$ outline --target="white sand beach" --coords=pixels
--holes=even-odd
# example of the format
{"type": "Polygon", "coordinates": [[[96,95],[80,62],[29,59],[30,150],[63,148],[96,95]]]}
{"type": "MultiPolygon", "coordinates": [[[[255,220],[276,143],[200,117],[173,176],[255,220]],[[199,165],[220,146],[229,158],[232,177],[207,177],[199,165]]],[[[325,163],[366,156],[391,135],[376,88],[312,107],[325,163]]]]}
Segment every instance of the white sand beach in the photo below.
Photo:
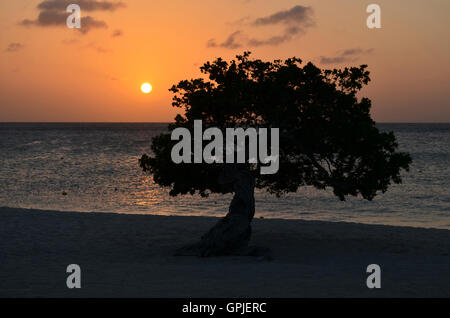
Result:
{"type": "Polygon", "coordinates": [[[196,240],[216,222],[217,218],[65,212],[6,208],[0,208],[0,297],[450,297],[450,230],[313,221],[270,219],[254,219],[251,245],[268,246],[272,251],[274,260],[266,261],[251,257],[238,256],[203,258],[172,255],[175,250],[186,243],[196,240]],[[82,289],[67,289],[66,284],[66,266],[77,263],[81,268],[82,289]],[[381,289],[368,289],[366,285],[366,266],[373,263],[381,265],[381,289]]]}

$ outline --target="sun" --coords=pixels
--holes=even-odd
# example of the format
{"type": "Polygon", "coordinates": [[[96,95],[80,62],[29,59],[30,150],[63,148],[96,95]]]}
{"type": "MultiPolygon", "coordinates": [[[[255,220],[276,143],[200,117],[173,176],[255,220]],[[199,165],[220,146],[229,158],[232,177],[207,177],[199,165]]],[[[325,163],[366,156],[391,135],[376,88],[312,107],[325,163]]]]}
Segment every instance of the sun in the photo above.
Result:
{"type": "Polygon", "coordinates": [[[141,91],[146,94],[150,93],[152,90],[152,85],[150,83],[146,82],[141,85],[141,91]]]}

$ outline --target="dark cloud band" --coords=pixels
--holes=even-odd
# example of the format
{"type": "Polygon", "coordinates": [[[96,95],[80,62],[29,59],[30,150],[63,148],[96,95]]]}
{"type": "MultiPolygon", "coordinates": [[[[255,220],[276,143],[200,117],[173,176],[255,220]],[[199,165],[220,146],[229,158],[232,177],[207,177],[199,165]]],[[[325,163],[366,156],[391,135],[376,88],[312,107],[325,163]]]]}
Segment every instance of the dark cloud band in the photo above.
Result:
{"type": "MultiPolygon", "coordinates": [[[[68,5],[74,2],[73,0],[46,0],[38,4],[37,8],[40,11],[37,18],[33,20],[27,19],[22,20],[19,24],[23,26],[39,26],[43,27],[54,26],[66,26],[66,19],[71,14],[65,11],[68,5]]],[[[98,1],[94,0],[77,0],[76,2],[80,7],[82,11],[84,10],[89,12],[98,11],[113,11],[126,6],[123,2],[98,1]]],[[[107,28],[106,22],[97,19],[92,16],[81,16],[81,26],[78,30],[84,34],[93,29],[100,28],[107,28]]]]}
{"type": "Polygon", "coordinates": [[[88,11],[114,11],[118,9],[123,8],[127,5],[122,2],[98,1],[92,0],[47,0],[38,4],[38,10],[56,10],[65,11],[68,5],[75,3],[80,6],[83,10],[88,11]]]}
{"type": "Polygon", "coordinates": [[[360,56],[370,54],[374,52],[374,48],[364,49],[357,48],[353,48],[351,49],[346,49],[336,56],[329,57],[325,56],[321,56],[320,59],[320,63],[323,64],[338,64],[346,62],[352,62],[358,60],[360,56]]]}
{"type": "Polygon", "coordinates": [[[312,19],[311,19],[313,12],[311,7],[307,7],[298,5],[290,9],[284,11],[280,11],[266,17],[259,18],[254,21],[253,25],[257,26],[266,25],[270,25],[282,23],[285,24],[300,24],[304,25],[308,23],[312,23],[312,19]]]}
{"type": "Polygon", "coordinates": [[[7,52],[16,52],[24,48],[24,45],[20,43],[16,42],[11,42],[13,43],[10,43],[6,49],[7,52]]]}
{"type": "Polygon", "coordinates": [[[256,47],[259,46],[276,46],[293,39],[296,35],[304,33],[307,28],[315,25],[313,17],[314,12],[312,8],[298,5],[288,10],[280,11],[268,16],[255,19],[250,25],[256,27],[266,26],[279,24],[284,25],[284,29],[281,34],[272,36],[264,39],[258,39],[246,36],[242,30],[231,33],[225,41],[219,44],[216,43],[215,39],[210,39],[207,44],[208,47],[220,47],[232,49],[240,48],[245,45],[256,47]]]}

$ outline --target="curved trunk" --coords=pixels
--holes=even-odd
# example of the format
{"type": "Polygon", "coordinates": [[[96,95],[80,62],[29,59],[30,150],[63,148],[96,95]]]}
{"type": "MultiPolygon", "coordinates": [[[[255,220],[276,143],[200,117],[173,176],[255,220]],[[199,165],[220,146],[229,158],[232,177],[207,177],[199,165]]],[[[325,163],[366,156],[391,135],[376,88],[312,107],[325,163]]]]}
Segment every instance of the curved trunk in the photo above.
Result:
{"type": "Polygon", "coordinates": [[[234,195],[230,205],[228,214],[217,222],[214,227],[201,237],[199,242],[180,248],[175,255],[219,256],[217,255],[254,255],[253,250],[249,250],[248,244],[251,236],[251,222],[254,216],[255,210],[254,190],[255,186],[254,178],[249,172],[234,170],[231,177],[228,174],[227,178],[232,180],[234,195]]]}

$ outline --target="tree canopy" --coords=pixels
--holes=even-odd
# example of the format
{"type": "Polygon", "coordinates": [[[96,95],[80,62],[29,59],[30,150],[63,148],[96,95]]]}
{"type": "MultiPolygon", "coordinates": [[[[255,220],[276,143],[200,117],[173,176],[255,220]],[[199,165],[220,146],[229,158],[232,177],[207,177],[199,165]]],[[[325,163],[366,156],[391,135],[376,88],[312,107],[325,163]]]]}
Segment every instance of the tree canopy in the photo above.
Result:
{"type": "Polygon", "coordinates": [[[401,169],[408,170],[411,160],[409,154],[396,151],[398,146],[393,132],[380,132],[370,115],[371,101],[367,98],[357,98],[357,92],[370,81],[367,65],[337,69],[320,69],[310,62],[305,65],[296,57],[269,62],[250,58],[250,52],[245,52],[229,62],[219,58],[212,62],[206,62],[200,69],[205,77],[181,81],[169,90],[174,94],[172,105],[184,110],[169,127],[169,131],[153,138],[151,148],[153,155],[144,154],[140,160],[140,166],[153,175],[154,183],[171,188],[170,195],[199,193],[204,196],[211,192],[224,193],[229,190],[218,184],[218,177],[226,164],[188,163],[174,164],[171,159],[171,150],[176,141],[171,141],[171,131],[180,126],[192,131],[194,120],[201,119],[205,127],[217,127],[223,131],[229,127],[279,127],[279,171],[275,174],[259,175],[258,164],[240,164],[239,168],[254,172],[257,186],[277,195],[296,191],[300,186],[311,185],[319,189],[331,187],[335,195],[342,200],[349,195],[362,197],[371,201],[379,192],[385,192],[391,183],[401,183],[401,169]]]}

